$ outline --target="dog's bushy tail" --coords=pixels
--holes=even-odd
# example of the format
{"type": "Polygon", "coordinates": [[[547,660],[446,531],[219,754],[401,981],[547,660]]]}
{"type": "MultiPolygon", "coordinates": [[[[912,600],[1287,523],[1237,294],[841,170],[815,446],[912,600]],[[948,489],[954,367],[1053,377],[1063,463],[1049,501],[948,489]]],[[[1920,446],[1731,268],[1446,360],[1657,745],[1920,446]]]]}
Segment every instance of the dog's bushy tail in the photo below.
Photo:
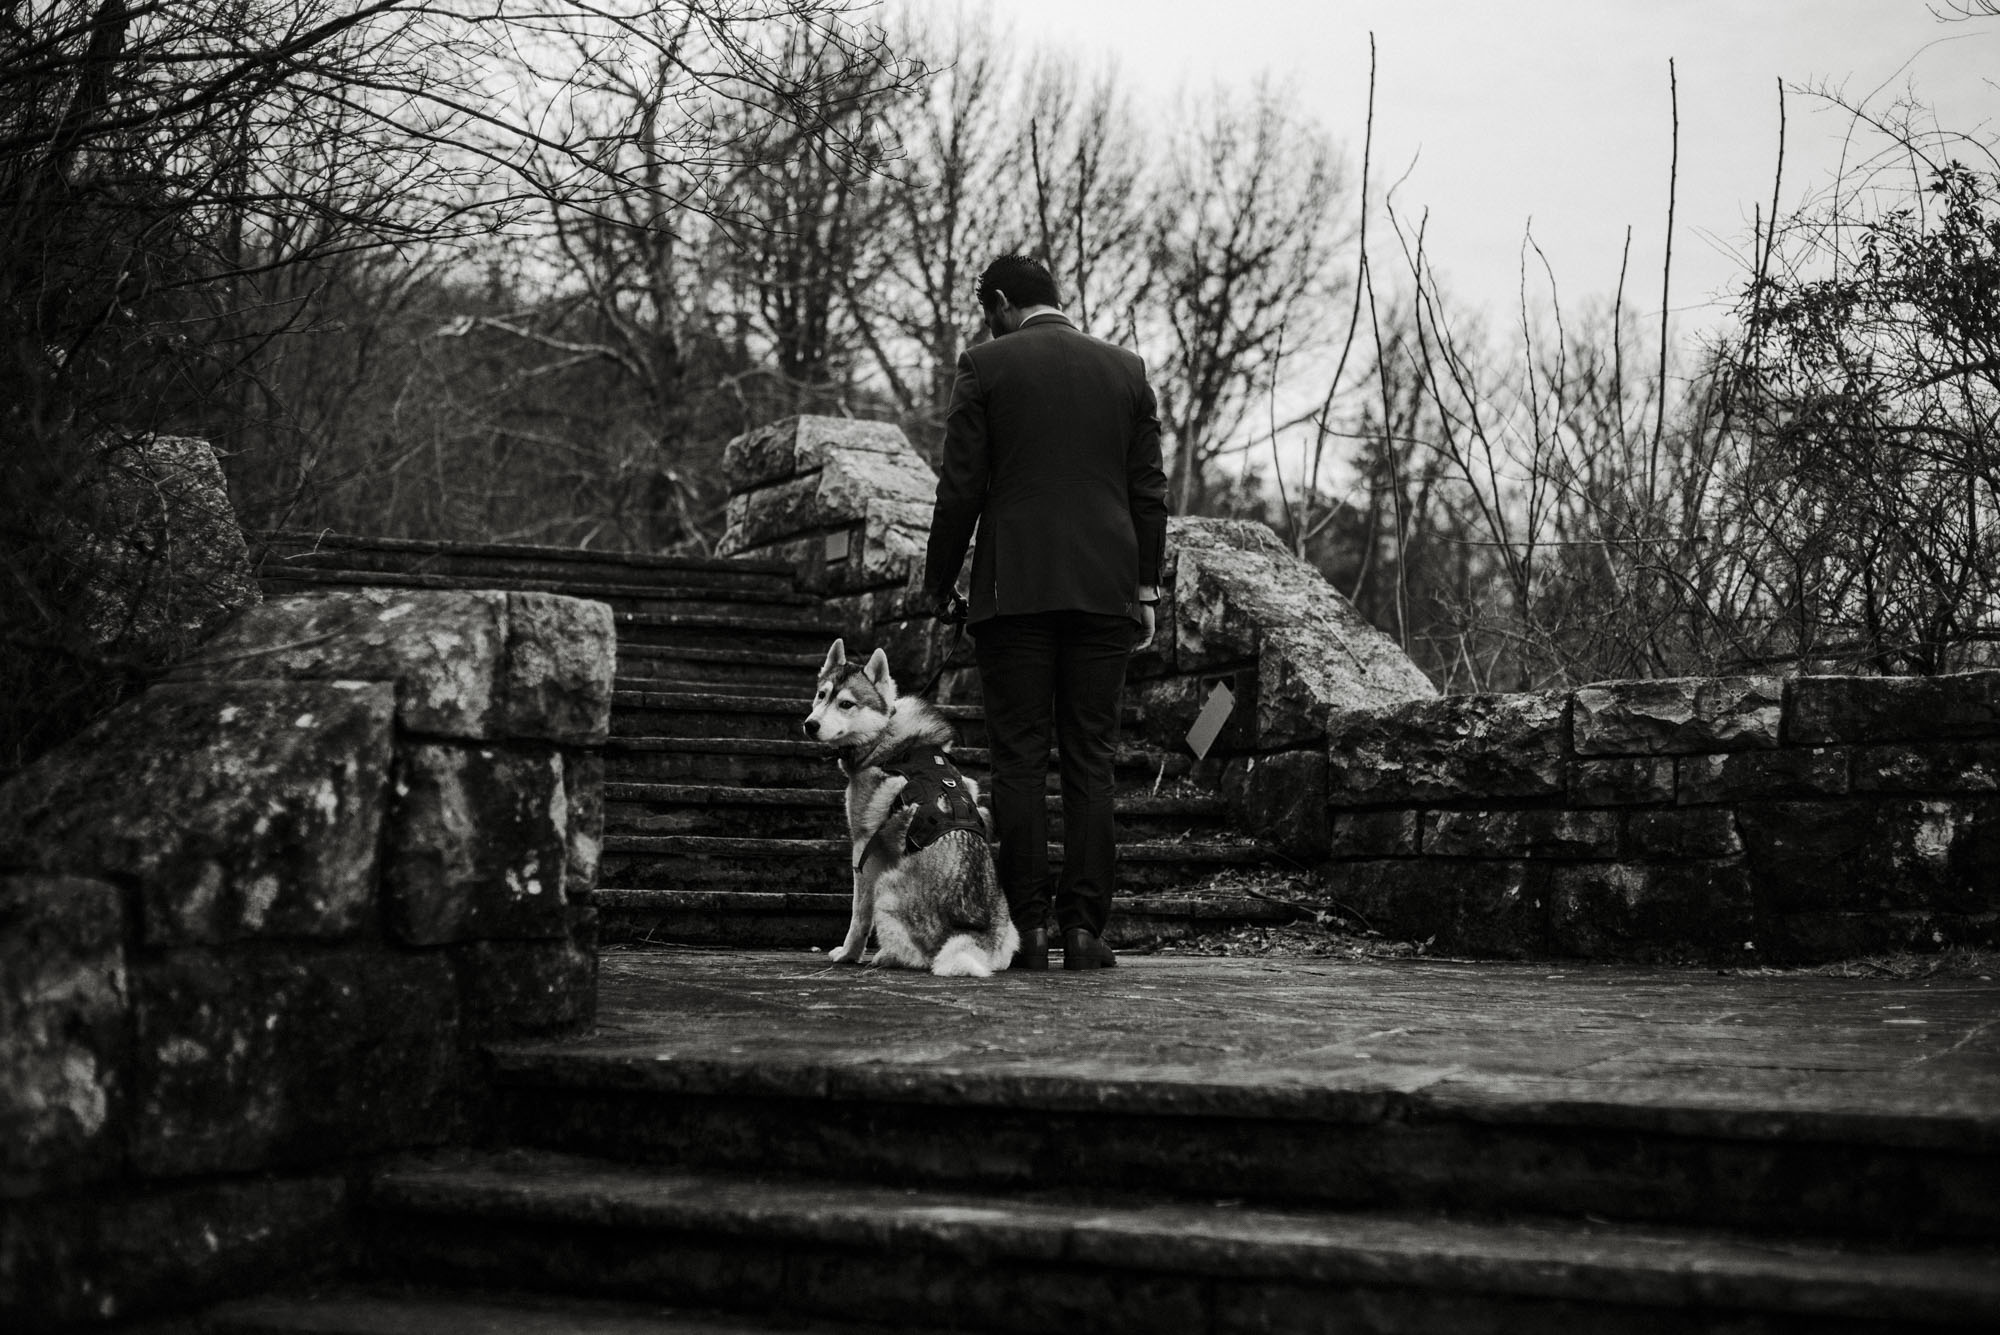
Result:
{"type": "Polygon", "coordinates": [[[1018,932],[1010,920],[999,933],[990,936],[961,933],[950,937],[940,949],[931,966],[931,973],[941,977],[985,977],[1008,966],[1020,946],[1018,932]]]}

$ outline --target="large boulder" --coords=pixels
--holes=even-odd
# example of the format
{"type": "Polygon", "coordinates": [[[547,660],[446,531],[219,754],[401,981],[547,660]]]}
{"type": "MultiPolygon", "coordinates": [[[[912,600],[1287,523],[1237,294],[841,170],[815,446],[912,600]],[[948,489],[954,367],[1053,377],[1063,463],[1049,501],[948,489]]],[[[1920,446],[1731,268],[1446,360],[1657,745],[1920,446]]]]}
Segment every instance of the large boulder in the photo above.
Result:
{"type": "Polygon", "coordinates": [[[87,641],[94,647],[147,662],[173,658],[241,608],[258,603],[260,595],[217,457],[208,442],[196,438],[146,435],[101,438],[91,450],[89,475],[83,480],[89,505],[87,521],[69,526],[60,536],[74,570],[73,597],[87,641]]]}
{"type": "Polygon", "coordinates": [[[1323,735],[1333,716],[1435,698],[1438,691],[1402,649],[1369,622],[1315,568],[1286,549],[1268,526],[1251,522],[1179,517],[1170,520],[1167,560],[1171,607],[1162,642],[1163,668],[1176,673],[1197,673],[1251,660],[1257,664],[1256,738],[1263,747],[1294,744],[1323,735]]]}

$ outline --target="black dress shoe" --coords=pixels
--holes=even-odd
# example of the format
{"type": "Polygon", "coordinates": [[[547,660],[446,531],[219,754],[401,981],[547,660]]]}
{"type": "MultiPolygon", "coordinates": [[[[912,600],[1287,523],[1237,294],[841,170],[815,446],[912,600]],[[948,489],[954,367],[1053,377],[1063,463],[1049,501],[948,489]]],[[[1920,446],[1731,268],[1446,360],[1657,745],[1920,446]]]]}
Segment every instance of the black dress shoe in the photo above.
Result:
{"type": "Polygon", "coordinates": [[[1048,970],[1048,934],[1045,928],[1035,928],[1020,932],[1020,944],[1009,966],[1012,970],[1043,971],[1048,970]]]}
{"type": "Polygon", "coordinates": [[[1064,931],[1064,970],[1071,971],[1116,967],[1116,957],[1097,934],[1083,928],[1073,928],[1064,931]]]}

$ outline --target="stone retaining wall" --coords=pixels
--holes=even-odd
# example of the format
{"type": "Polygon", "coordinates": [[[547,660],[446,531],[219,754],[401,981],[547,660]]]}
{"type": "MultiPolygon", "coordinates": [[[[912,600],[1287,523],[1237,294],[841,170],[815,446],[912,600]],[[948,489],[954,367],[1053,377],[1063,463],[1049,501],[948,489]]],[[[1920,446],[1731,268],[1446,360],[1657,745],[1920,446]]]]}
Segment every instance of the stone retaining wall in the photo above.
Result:
{"type": "Polygon", "coordinates": [[[239,615],[182,667],[0,787],[0,1310],[9,1329],[36,1329],[181,1307],[337,1262],[348,1239],[349,1181],[368,1157],[465,1135],[476,1045],[488,1039],[565,1032],[590,1022],[595,994],[594,889],[615,637],[605,605],[543,594],[364,591],[279,599],[239,615]]]}
{"type": "MultiPolygon", "coordinates": [[[[1441,697],[1404,654],[1262,524],[1177,517],[1171,519],[1158,643],[1132,662],[1127,693],[1147,742],[1178,746],[1217,682],[1228,685],[1237,703],[1202,772],[1220,784],[1240,825],[1326,873],[1334,896],[1375,929],[1463,955],[1786,964],[1995,939],[2000,893],[2000,673],[1934,679],[1752,678],[1604,683],[1569,692],[1441,697]]],[[[860,644],[885,644],[903,681],[923,682],[953,645],[945,631],[905,611],[921,569],[936,479],[895,427],[833,418],[792,418],[730,443],[730,553],[786,558],[848,618],[860,644]]],[[[941,699],[977,698],[964,649],[942,677],[941,699]]]]}
{"type": "Polygon", "coordinates": [[[1333,894],[1385,934],[1431,941],[1439,954],[1781,965],[2000,940],[2000,671],[1924,679],[1838,677],[1682,679],[1599,683],[1570,692],[1452,697],[1343,717],[1329,734],[1320,838],[1333,894]]]}

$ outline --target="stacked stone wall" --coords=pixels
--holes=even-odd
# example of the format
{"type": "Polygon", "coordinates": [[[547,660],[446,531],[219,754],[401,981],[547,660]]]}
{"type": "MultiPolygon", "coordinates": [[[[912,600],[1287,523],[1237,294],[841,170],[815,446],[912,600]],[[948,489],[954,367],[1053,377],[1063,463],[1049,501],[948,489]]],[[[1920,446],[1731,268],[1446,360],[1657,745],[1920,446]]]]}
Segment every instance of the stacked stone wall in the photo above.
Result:
{"type": "Polygon", "coordinates": [[[1565,957],[1742,965],[1807,963],[1881,952],[2000,941],[2000,672],[1924,679],[1841,677],[1679,679],[1599,683],[1570,692],[1451,697],[1344,717],[1330,730],[1326,761],[1325,867],[1333,894],[1381,932],[1428,941],[1441,953],[1527,958],[1565,957]]]}
{"type": "Polygon", "coordinates": [[[907,608],[919,589],[936,487],[936,475],[895,425],[881,422],[806,415],[786,419],[734,439],[724,449],[724,467],[730,491],[725,532],[717,554],[791,563],[803,588],[816,592],[847,622],[851,648],[887,647],[904,679],[935,671],[952,643],[929,616],[911,617],[907,608]]]}
{"type": "Polygon", "coordinates": [[[489,1039],[561,1033],[589,1023],[595,999],[594,888],[615,639],[604,605],[542,594],[364,591],[279,599],[239,615],[181,667],[0,787],[0,1310],[9,1329],[41,1329],[187,1307],[237,1287],[262,1287],[340,1262],[349,1238],[350,1181],[371,1156],[463,1138],[476,1120],[476,1048],[489,1039]]]}

